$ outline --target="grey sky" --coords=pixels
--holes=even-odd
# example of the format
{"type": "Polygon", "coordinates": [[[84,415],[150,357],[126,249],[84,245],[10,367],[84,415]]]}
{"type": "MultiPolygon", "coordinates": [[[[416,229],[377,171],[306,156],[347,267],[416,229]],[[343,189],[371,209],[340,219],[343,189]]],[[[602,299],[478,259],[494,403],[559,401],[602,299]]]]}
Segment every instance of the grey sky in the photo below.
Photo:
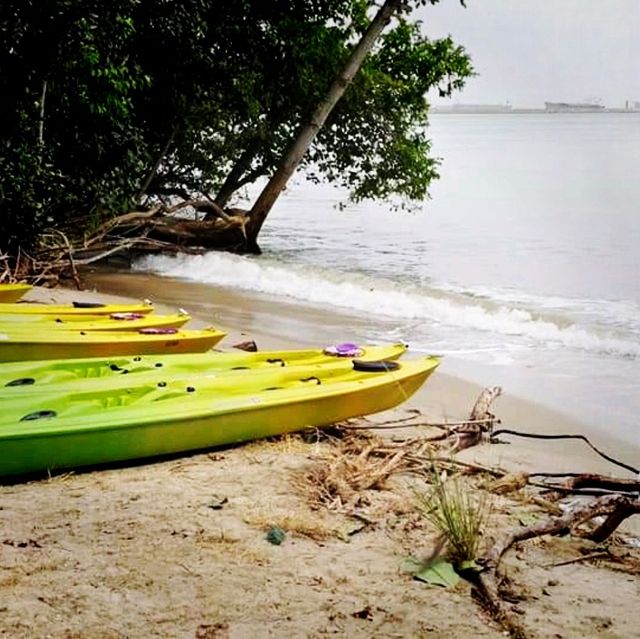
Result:
{"type": "MultiPolygon", "coordinates": [[[[441,4],[416,9],[413,15],[423,21],[423,29],[431,37],[441,37],[449,34],[470,53],[479,76],[470,80],[462,93],[457,93],[448,103],[504,103],[508,101],[514,106],[544,107],[544,101],[581,101],[587,98],[599,98],[604,105],[611,107],[623,107],[626,99],[640,101],[640,0],[468,0],[466,9],[456,0],[441,0],[441,4]]],[[[433,103],[446,103],[434,98],[433,103]]]]}

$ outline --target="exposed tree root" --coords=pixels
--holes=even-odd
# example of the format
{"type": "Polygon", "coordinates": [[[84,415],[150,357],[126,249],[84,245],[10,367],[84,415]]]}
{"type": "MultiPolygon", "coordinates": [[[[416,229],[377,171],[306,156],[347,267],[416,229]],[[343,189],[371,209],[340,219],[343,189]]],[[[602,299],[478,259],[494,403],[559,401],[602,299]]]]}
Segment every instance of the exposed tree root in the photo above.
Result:
{"type": "Polygon", "coordinates": [[[243,253],[247,245],[247,224],[249,219],[246,211],[239,209],[224,209],[206,198],[198,199],[190,198],[172,205],[162,203],[147,210],[129,212],[106,221],[90,234],[78,235],[71,220],[65,233],[59,230],[46,231],[40,236],[39,243],[30,256],[23,254],[12,260],[7,256],[0,256],[0,281],[19,278],[33,283],[54,286],[62,279],[71,278],[79,289],[81,284],[78,268],[119,254],[130,258],[141,253],[175,252],[200,253],[209,249],[223,249],[243,253]],[[179,215],[186,209],[193,210],[193,219],[179,215]],[[198,213],[206,213],[204,219],[198,218],[198,213]]]}

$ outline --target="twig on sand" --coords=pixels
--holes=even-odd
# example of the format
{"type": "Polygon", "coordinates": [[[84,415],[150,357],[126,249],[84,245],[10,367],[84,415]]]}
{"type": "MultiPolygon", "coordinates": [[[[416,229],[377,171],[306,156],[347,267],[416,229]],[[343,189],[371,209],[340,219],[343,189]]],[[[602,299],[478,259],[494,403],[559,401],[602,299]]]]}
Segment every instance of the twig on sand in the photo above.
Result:
{"type": "Polygon", "coordinates": [[[591,560],[601,558],[611,557],[611,554],[607,550],[590,553],[572,559],[559,562],[554,562],[542,565],[541,567],[544,568],[560,567],[591,560]]]}
{"type": "Polygon", "coordinates": [[[526,433],[508,429],[501,429],[491,434],[491,440],[495,439],[500,435],[512,435],[525,438],[530,438],[548,440],[562,440],[569,439],[580,440],[584,442],[597,454],[604,459],[636,475],[640,475],[640,469],[634,467],[630,465],[620,461],[605,453],[595,446],[591,442],[587,437],[581,434],[554,434],[526,433]]]}
{"type": "MultiPolygon", "coordinates": [[[[349,430],[372,430],[395,429],[414,427],[441,428],[448,431],[453,428],[461,426],[472,425],[488,425],[496,423],[496,418],[490,418],[471,420],[446,421],[440,422],[418,422],[408,423],[416,418],[413,416],[405,418],[378,423],[367,420],[367,423],[359,424],[343,423],[340,427],[349,430]]],[[[442,436],[446,437],[452,433],[447,433],[442,436]]]]}

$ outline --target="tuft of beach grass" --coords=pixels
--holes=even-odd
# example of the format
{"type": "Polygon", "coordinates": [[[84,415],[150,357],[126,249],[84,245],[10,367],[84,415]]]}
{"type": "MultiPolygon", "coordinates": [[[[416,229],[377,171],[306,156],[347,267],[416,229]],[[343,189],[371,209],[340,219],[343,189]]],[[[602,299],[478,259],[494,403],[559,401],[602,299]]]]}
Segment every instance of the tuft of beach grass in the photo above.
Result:
{"type": "Polygon", "coordinates": [[[416,493],[419,508],[425,516],[446,541],[448,558],[457,569],[477,559],[483,532],[487,524],[490,512],[490,504],[485,494],[470,490],[457,478],[445,479],[434,469],[431,490],[425,493],[416,493]]]}

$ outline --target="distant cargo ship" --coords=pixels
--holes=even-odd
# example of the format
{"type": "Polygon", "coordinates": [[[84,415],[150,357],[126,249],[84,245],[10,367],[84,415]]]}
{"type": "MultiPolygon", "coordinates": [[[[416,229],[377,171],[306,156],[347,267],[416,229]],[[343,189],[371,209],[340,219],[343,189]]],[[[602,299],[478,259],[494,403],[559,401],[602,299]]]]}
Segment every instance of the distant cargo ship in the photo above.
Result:
{"type": "Polygon", "coordinates": [[[577,103],[555,102],[545,102],[545,111],[554,113],[563,112],[590,112],[605,111],[605,106],[595,103],[577,103]]]}

